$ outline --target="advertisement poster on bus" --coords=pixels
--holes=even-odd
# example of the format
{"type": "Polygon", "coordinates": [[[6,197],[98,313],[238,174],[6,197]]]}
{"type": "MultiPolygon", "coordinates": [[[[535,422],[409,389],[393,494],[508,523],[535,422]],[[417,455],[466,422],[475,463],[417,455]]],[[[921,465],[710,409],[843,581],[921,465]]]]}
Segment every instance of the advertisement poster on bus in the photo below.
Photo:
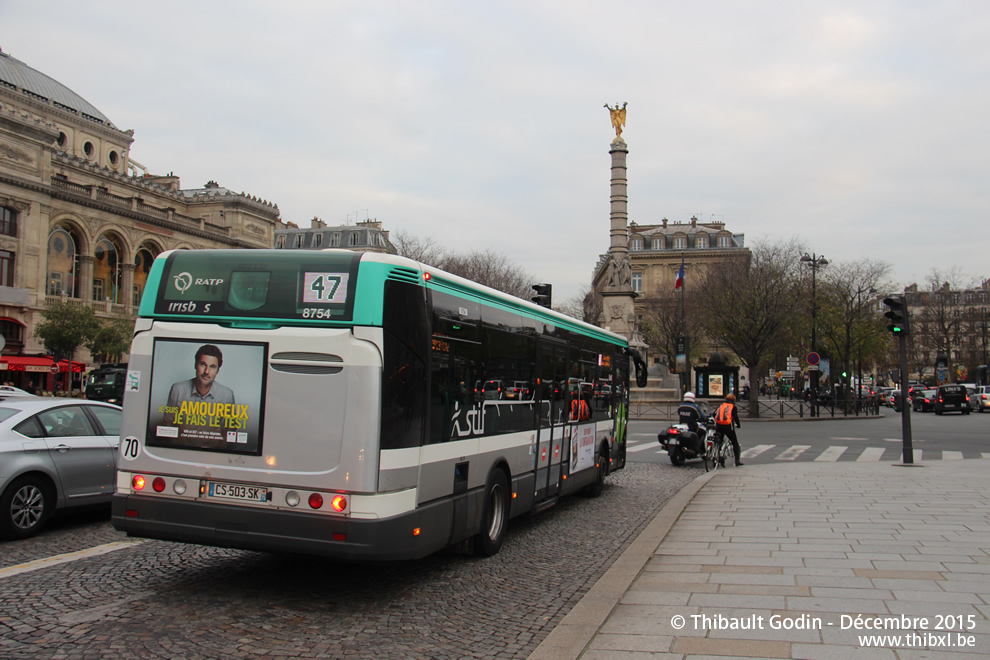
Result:
{"type": "Polygon", "coordinates": [[[573,473],[593,466],[595,458],[595,441],[596,429],[595,424],[586,424],[578,426],[573,429],[571,440],[571,459],[570,472],[573,473]]]}
{"type": "Polygon", "coordinates": [[[254,455],[261,453],[267,353],[267,344],[218,341],[176,340],[157,339],[154,345],[148,428],[146,444],[150,446],[186,448],[254,455]]]}

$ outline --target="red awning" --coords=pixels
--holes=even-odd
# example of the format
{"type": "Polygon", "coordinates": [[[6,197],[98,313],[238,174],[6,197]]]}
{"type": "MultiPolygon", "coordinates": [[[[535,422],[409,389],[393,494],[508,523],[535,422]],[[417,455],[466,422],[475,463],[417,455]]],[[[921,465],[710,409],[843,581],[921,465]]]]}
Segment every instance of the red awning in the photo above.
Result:
{"type": "MultiPolygon", "coordinates": [[[[37,372],[40,373],[52,373],[51,369],[54,361],[52,357],[14,356],[5,355],[0,358],[0,370],[37,372]]],[[[72,361],[72,371],[77,373],[82,372],[85,368],[85,363],[72,361]]],[[[62,360],[58,362],[60,374],[68,370],[68,360],[62,360]]]]}
{"type": "MultiPolygon", "coordinates": [[[[78,362],[72,361],[72,371],[77,373],[81,373],[85,368],[85,363],[78,362]]],[[[68,361],[63,359],[64,360],[59,361],[58,364],[61,372],[65,372],[68,367],[68,361]]]]}

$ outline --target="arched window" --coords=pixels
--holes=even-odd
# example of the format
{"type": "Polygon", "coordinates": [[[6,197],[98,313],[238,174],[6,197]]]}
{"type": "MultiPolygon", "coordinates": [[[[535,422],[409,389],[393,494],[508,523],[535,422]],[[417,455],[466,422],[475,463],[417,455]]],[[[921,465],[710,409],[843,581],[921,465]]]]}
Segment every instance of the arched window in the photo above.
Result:
{"type": "Polygon", "coordinates": [[[16,237],[17,235],[17,212],[12,208],[4,207],[0,207],[0,234],[16,237]]]}
{"type": "Polygon", "coordinates": [[[121,263],[120,259],[121,251],[116,241],[104,235],[97,241],[94,252],[93,281],[93,301],[100,301],[108,300],[113,303],[121,303],[120,295],[121,275],[121,263]]]}
{"type": "Polygon", "coordinates": [[[47,258],[48,264],[47,273],[46,294],[51,296],[64,295],[74,298],[79,298],[78,279],[78,242],[74,234],[67,228],[57,225],[49,236],[47,258]]]}
{"type": "Polygon", "coordinates": [[[630,242],[630,250],[642,250],[644,243],[642,237],[633,237],[630,242]]]}
{"type": "Polygon", "coordinates": [[[701,234],[696,235],[696,248],[700,249],[704,249],[709,247],[709,240],[707,235],[701,234]]]}
{"type": "Polygon", "coordinates": [[[660,250],[664,249],[664,236],[654,236],[652,239],[652,249],[656,250],[660,250]]]}
{"type": "Polygon", "coordinates": [[[155,257],[151,250],[146,247],[142,247],[135,256],[134,282],[132,292],[132,303],[135,307],[140,305],[140,301],[147,283],[148,275],[155,257]]]}

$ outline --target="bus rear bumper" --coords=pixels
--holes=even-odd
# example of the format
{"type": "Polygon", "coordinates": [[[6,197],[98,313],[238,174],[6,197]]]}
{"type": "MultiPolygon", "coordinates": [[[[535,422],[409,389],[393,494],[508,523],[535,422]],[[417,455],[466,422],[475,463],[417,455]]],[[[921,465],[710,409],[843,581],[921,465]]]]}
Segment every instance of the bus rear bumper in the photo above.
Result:
{"type": "Polygon", "coordinates": [[[415,511],[384,519],[357,519],[281,510],[266,510],[253,507],[235,507],[199,501],[181,500],[117,493],[112,499],[112,524],[117,530],[125,532],[128,536],[256,551],[296,553],[351,560],[378,561],[422,558],[451,544],[451,514],[449,503],[439,502],[418,507],[415,511]]]}

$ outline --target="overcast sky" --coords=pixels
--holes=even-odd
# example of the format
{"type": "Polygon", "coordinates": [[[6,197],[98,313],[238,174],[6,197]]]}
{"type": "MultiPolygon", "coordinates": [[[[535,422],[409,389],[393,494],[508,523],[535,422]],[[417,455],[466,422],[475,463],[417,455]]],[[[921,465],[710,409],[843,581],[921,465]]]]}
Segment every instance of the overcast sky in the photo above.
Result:
{"type": "Polygon", "coordinates": [[[990,242],[990,2],[970,1],[727,1],[371,0],[187,2],[0,0],[0,48],[62,83],[100,109],[118,128],[135,130],[131,157],[156,174],[175,172],[186,189],[211,181],[277,203],[283,219],[307,227],[313,215],[335,225],[375,217],[388,229],[430,238],[455,251],[492,247],[553,288],[558,303],[588,287],[593,266],[609,246],[610,142],[615,137],[605,105],[626,102],[630,221],[721,220],[750,244],[793,237],[833,262],[873,258],[890,262],[896,283],[923,282],[932,268],[958,268],[969,282],[990,276],[987,259],[990,242]]]}

